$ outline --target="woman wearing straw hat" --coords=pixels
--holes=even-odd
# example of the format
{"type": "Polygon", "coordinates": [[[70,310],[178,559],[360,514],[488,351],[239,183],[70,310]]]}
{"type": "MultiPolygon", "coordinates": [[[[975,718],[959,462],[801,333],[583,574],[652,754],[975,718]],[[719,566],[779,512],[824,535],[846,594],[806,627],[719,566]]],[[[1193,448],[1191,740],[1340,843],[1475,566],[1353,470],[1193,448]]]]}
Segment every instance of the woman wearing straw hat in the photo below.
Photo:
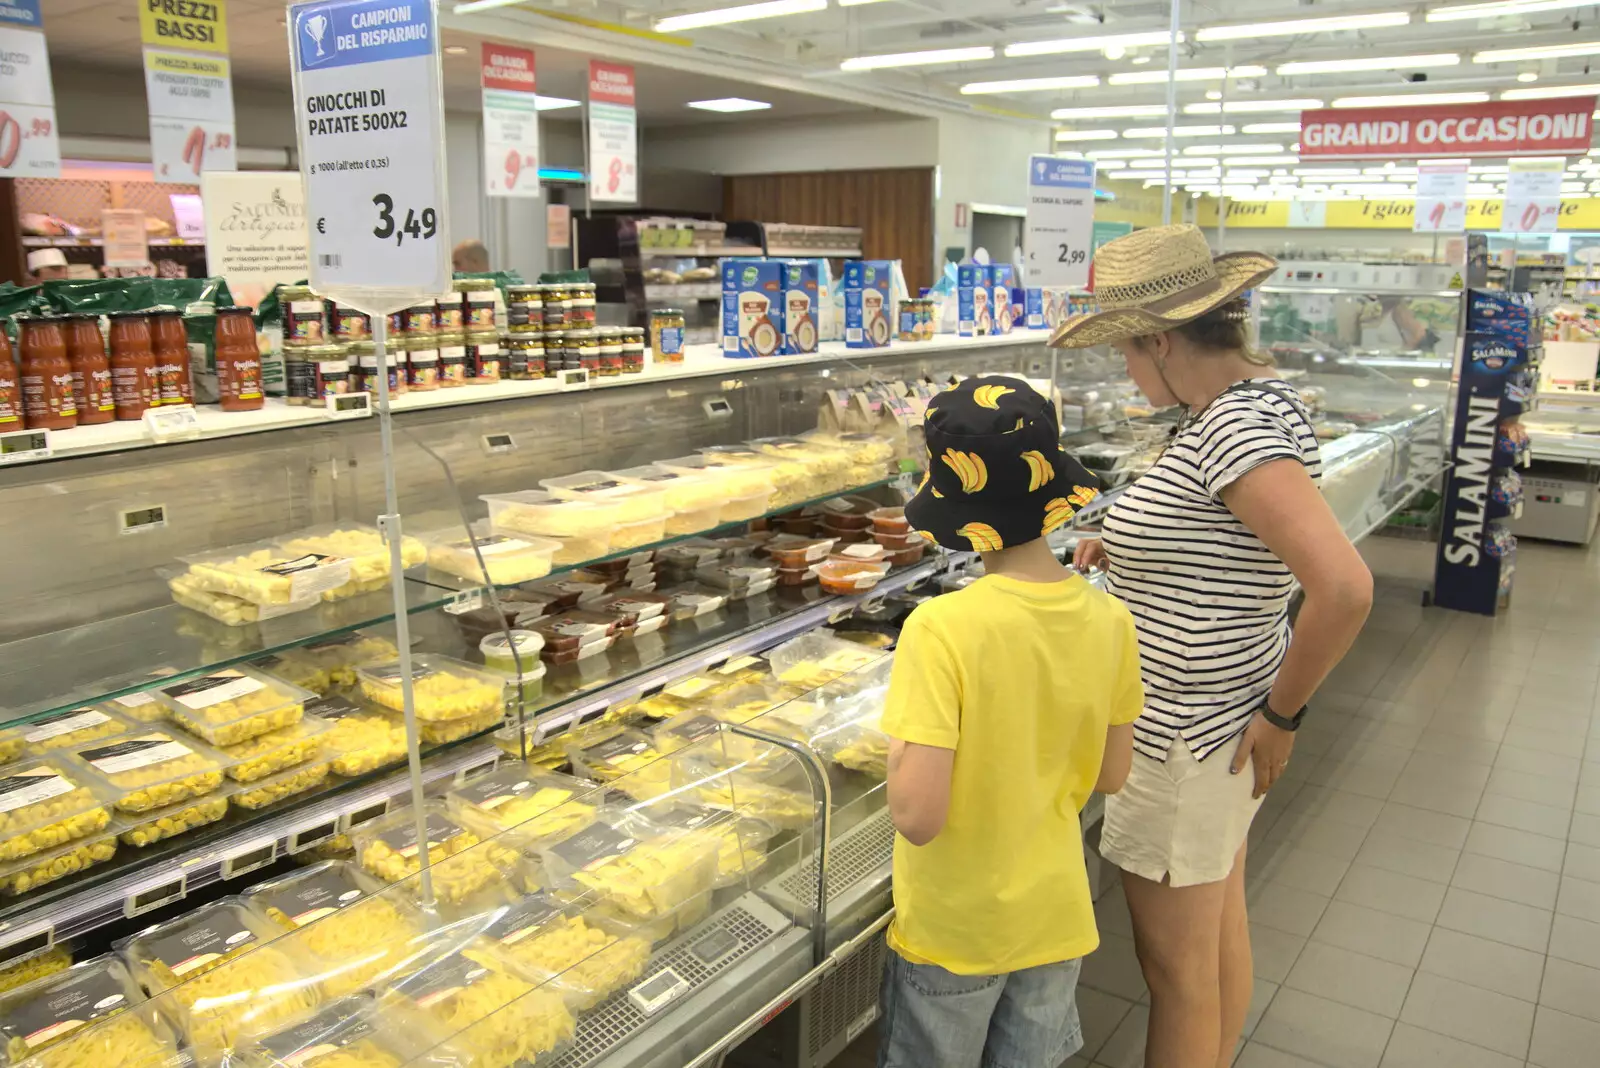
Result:
{"type": "Polygon", "coordinates": [[[1300,399],[1250,347],[1245,292],[1273,274],[1276,261],[1256,252],[1214,256],[1194,226],[1166,226],[1136,232],[1101,246],[1095,257],[1097,311],[1069,319],[1057,329],[1051,344],[1072,349],[1110,343],[1124,354],[1130,375],[1153,404],[1187,409],[1159,461],[1112,504],[1101,537],[1079,543],[1075,563],[1107,572],[1109,589],[1129,606],[1138,628],[1146,694],[1144,712],[1135,724],[1135,763],[1123,791],[1107,799],[1101,852],[1122,870],[1138,955],[1152,997],[1146,1063],[1151,1068],[1227,1068],[1252,999],[1252,964],[1246,913],[1244,858],[1247,831],[1262,798],[1286,768],[1311,695],[1348,650],[1366,618],[1372,598],[1371,575],[1317,489],[1320,461],[1315,435],[1300,399]],[[1287,609],[1296,580],[1305,594],[1292,636],[1287,609]]]}

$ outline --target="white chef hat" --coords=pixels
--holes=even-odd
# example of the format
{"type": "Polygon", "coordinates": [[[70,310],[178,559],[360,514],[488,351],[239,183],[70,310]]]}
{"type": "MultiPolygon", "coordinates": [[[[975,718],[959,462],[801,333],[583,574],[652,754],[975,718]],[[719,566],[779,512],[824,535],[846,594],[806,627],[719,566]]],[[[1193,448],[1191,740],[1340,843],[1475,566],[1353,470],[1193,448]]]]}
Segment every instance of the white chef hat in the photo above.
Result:
{"type": "Polygon", "coordinates": [[[68,267],[68,262],[62,251],[57,248],[44,248],[29,253],[27,260],[27,267],[30,272],[37,273],[40,269],[48,267],[68,267]]]}

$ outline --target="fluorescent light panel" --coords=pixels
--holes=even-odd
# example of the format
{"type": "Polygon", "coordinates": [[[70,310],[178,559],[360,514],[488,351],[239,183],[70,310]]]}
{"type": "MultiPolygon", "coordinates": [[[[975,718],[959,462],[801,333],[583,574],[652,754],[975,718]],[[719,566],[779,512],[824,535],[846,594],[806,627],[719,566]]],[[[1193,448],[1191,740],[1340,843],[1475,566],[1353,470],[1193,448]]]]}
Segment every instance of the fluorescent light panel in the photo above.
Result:
{"type": "Polygon", "coordinates": [[[1056,109],[1051,112],[1051,119],[1100,119],[1141,118],[1166,115],[1166,105],[1158,104],[1096,107],[1072,107],[1056,109]]]}
{"type": "Polygon", "coordinates": [[[1092,159],[1111,158],[1156,157],[1163,156],[1165,151],[1159,149],[1126,147],[1128,148],[1110,148],[1090,151],[1086,153],[1087,157],[1092,159]]]}
{"type": "Polygon", "coordinates": [[[1382,12],[1360,15],[1350,15],[1204,28],[1194,33],[1197,41],[1216,41],[1365,29],[1402,26],[1411,23],[1411,14],[1403,12],[1382,12]]]}
{"type": "Polygon", "coordinates": [[[1441,93],[1406,94],[1336,98],[1331,102],[1334,109],[1356,108],[1376,108],[1402,106],[1466,104],[1486,102],[1491,98],[1488,92],[1441,93]]]}
{"type": "MultiPolygon", "coordinates": [[[[1172,128],[1173,136],[1177,138],[1230,136],[1236,132],[1234,127],[1211,125],[1179,125],[1172,128]]],[[[1166,127],[1144,127],[1142,128],[1130,128],[1122,130],[1122,137],[1126,139],[1157,138],[1165,139],[1168,132],[1166,127]]]]}
{"type": "Polygon", "coordinates": [[[1247,124],[1242,127],[1242,133],[1249,135],[1275,134],[1286,133],[1300,133],[1302,123],[1296,122],[1274,122],[1247,124]]]}
{"type": "Polygon", "coordinates": [[[1426,14],[1426,22],[1436,22],[1511,16],[1569,9],[1591,5],[1595,0],[1497,0],[1493,2],[1451,5],[1430,9],[1426,14]]]}
{"type": "Polygon", "coordinates": [[[1259,167],[1264,166],[1271,167],[1286,164],[1294,164],[1299,162],[1298,156],[1290,155],[1268,155],[1264,156],[1228,157],[1223,159],[1223,165],[1230,168],[1237,167],[1259,167]]]}
{"type": "Polygon", "coordinates": [[[1192,155],[1210,155],[1224,152],[1238,154],[1281,154],[1284,150],[1281,143],[1242,142],[1231,144],[1207,144],[1183,147],[1182,153],[1192,155]]]}
{"type": "MultiPolygon", "coordinates": [[[[1007,58],[1058,54],[1074,52],[1096,52],[1111,48],[1125,48],[1168,44],[1170,34],[1166,31],[1151,31],[1141,33],[1023,42],[1005,46],[1004,54],[1007,58]]],[[[1180,32],[1178,36],[1179,43],[1185,42],[1185,35],[1180,32]]]]}
{"type": "Polygon", "coordinates": [[[1095,87],[1101,84],[1099,76],[1091,75],[1050,77],[979,82],[969,83],[961,87],[961,93],[965,95],[1052,91],[1095,87]]]}
{"type": "MultiPolygon", "coordinates": [[[[1236,66],[1232,68],[1213,67],[1178,69],[1175,80],[1180,82],[1193,81],[1219,81],[1225,78],[1250,78],[1266,76],[1266,68],[1258,66],[1236,66]]],[[[1164,70],[1149,70],[1147,71],[1123,72],[1110,75],[1107,80],[1110,85],[1164,84],[1168,83],[1168,72],[1164,70]]]]}
{"type": "Polygon", "coordinates": [[[773,104],[739,97],[727,97],[688,102],[687,106],[694,109],[722,113],[735,113],[770,109],[773,104]]]}
{"type": "Polygon", "coordinates": [[[1417,69],[1458,65],[1461,61],[1461,55],[1452,53],[1367,58],[1351,57],[1335,60],[1289,62],[1275,67],[1275,74],[1282,76],[1321,74],[1334,74],[1355,71],[1375,71],[1405,69],[1417,69]]]}
{"type": "Polygon", "coordinates": [[[949,49],[942,49],[855,57],[841,61],[840,70],[856,71],[926,65],[981,61],[995,58],[995,50],[989,45],[949,49]]]}
{"type": "Polygon", "coordinates": [[[1119,136],[1115,130],[1056,130],[1053,138],[1057,142],[1074,142],[1112,140],[1119,136]]]}
{"type": "Polygon", "coordinates": [[[1500,99],[1505,100],[1545,99],[1600,94],[1600,84],[1583,84],[1581,85],[1555,86],[1543,86],[1536,88],[1506,90],[1500,94],[1500,99]]]}
{"type": "Polygon", "coordinates": [[[1194,103],[1183,106],[1184,114],[1232,114],[1314,110],[1322,108],[1324,101],[1312,98],[1299,98],[1278,100],[1259,100],[1243,99],[1235,101],[1194,103]]]}
{"type": "Polygon", "coordinates": [[[1528,60],[1556,59],[1570,57],[1600,54],[1600,41],[1576,44],[1541,46],[1483,51],[1474,54],[1471,61],[1476,64],[1487,64],[1528,60]]]}
{"type": "Polygon", "coordinates": [[[809,13],[826,10],[829,0],[766,0],[766,2],[722,8],[667,17],[656,21],[653,27],[655,31],[663,33],[723,25],[768,18],[809,13]]]}
{"type": "Polygon", "coordinates": [[[536,110],[540,112],[563,109],[582,106],[580,100],[550,96],[536,95],[536,110]]]}

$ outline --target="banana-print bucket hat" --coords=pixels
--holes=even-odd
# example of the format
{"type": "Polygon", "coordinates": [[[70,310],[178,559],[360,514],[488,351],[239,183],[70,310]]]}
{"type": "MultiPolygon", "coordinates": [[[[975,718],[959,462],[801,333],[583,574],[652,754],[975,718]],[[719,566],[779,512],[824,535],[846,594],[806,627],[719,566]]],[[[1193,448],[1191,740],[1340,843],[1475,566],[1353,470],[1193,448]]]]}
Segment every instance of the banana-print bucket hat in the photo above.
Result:
{"type": "Polygon", "coordinates": [[[1056,415],[1049,401],[1020,379],[996,376],[973,377],[936,396],[927,406],[924,429],[930,453],[929,474],[905,510],[908,521],[924,538],[950,549],[992,551],[1033,541],[1063,525],[1099,493],[1099,480],[1061,448],[1056,415]]]}

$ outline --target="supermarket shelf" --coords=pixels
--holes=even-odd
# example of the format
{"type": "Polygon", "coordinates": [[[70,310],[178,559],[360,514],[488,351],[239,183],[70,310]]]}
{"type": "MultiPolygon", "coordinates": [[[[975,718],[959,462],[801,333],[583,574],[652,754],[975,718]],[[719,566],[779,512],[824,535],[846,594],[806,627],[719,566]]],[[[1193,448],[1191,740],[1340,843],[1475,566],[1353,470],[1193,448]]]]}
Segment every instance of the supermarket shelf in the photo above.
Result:
{"type": "MultiPolygon", "coordinates": [[[[489,403],[584,390],[625,388],[685,379],[836,363],[1022,345],[1043,345],[1049,337],[1045,331],[1021,331],[976,339],[943,334],[930,341],[913,343],[893,342],[883,349],[849,349],[841,342],[824,342],[816,354],[748,359],[725,357],[717,344],[687,346],[682,363],[648,364],[643,373],[602,378],[577,372],[535,381],[511,381],[424,392],[411,392],[392,401],[393,412],[489,403]]],[[[264,407],[256,412],[226,413],[213,406],[197,406],[198,434],[182,441],[207,440],[334,422],[327,410],[310,406],[292,406],[270,397],[264,407]]],[[[153,439],[142,422],[126,421],[51,433],[51,456],[0,462],[0,469],[52,462],[69,458],[180,443],[153,439]]]]}
{"type": "Polygon", "coordinates": [[[766,254],[771,257],[809,258],[861,258],[864,252],[859,248],[819,248],[776,246],[768,249],[766,254]]]}
{"type": "MultiPolygon", "coordinates": [[[[57,247],[61,248],[82,247],[103,247],[104,239],[99,237],[68,237],[26,236],[20,239],[23,247],[57,247]]],[[[188,247],[203,248],[205,244],[204,240],[175,238],[150,238],[147,243],[152,248],[188,247]]]]}
{"type": "MultiPolygon", "coordinates": [[[[270,847],[275,857],[309,847],[352,824],[352,814],[371,819],[408,795],[408,778],[403,768],[264,813],[221,835],[205,837],[186,847],[182,838],[171,840],[175,848],[122,849],[112,862],[76,883],[67,883],[52,896],[51,887],[0,908],[0,964],[7,959],[9,949],[48,931],[57,939],[85,933],[124,917],[128,901],[174,883],[176,871],[184,874],[184,893],[221,881],[224,864],[270,847]]],[[[929,560],[889,575],[871,592],[850,597],[823,596],[797,610],[757,621],[745,620],[732,636],[715,636],[646,670],[553,704],[536,714],[534,738],[556,738],[573,726],[598,718],[615,705],[627,703],[664,688],[669,682],[721,664],[734,657],[768,649],[816,627],[843,619],[889,594],[911,588],[971,561],[973,554],[957,553],[929,560]]],[[[432,785],[489,769],[501,754],[488,738],[478,737],[429,755],[423,766],[424,783],[432,785]]],[[[681,624],[663,633],[689,630],[681,624]]]]}
{"type": "Polygon", "coordinates": [[[695,244],[686,246],[640,248],[640,256],[645,259],[668,258],[715,257],[750,257],[763,255],[760,247],[751,245],[717,245],[695,244]]]}
{"type": "Polygon", "coordinates": [[[1269,294],[1349,295],[1396,296],[1459,299],[1464,291],[1460,289],[1430,289],[1371,286],[1300,286],[1268,285],[1258,287],[1257,292],[1269,294]]]}
{"type": "Polygon", "coordinates": [[[1556,431],[1541,430],[1530,424],[1528,428],[1531,448],[1535,459],[1564,460],[1584,462],[1600,461],[1600,434],[1585,434],[1556,431]]]}
{"type": "Polygon", "coordinates": [[[721,284],[717,281],[672,284],[668,283],[646,283],[645,294],[647,302],[670,301],[721,300],[721,284]]]}

